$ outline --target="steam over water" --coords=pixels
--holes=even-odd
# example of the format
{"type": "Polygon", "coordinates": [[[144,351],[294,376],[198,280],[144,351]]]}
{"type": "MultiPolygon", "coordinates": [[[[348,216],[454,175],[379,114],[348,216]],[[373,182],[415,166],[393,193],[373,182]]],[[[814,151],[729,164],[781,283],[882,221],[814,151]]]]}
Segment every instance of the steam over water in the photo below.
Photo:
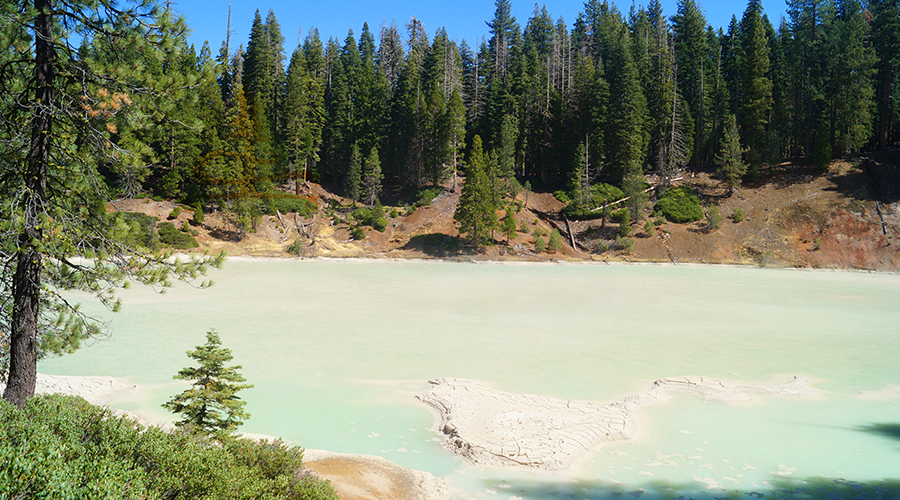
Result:
{"type": "Polygon", "coordinates": [[[458,498],[603,499],[616,497],[683,498],[811,498],[816,494],[885,499],[900,497],[900,275],[697,266],[492,264],[374,261],[231,261],[209,275],[217,284],[206,291],[182,285],[161,295],[140,287],[124,291],[122,313],[110,314],[84,297],[86,311],[111,321],[111,337],[71,355],[41,363],[38,371],[55,374],[122,376],[143,389],[118,405],[160,423],[173,420],[159,405],[186,386],[171,376],[192,362],[183,353],[205,341],[204,332],[215,327],[254,389],[242,393],[252,416],[241,431],[275,435],[309,448],[374,455],[445,478],[458,498]],[[495,389],[606,403],[649,389],[657,378],[694,375],[745,383],[781,383],[802,375],[817,392],[804,397],[752,393],[752,402],[728,403],[680,393],[667,403],[641,410],[641,429],[636,441],[601,447],[570,473],[553,474],[471,466],[441,448],[429,408],[413,399],[436,377],[474,378],[495,389]]]}

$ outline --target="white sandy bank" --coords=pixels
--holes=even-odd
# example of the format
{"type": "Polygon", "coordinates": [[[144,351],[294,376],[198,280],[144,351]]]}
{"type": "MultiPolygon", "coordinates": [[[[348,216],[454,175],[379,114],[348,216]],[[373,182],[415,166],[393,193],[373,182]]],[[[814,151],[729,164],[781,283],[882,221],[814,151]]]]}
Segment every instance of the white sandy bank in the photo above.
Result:
{"type": "Polygon", "coordinates": [[[638,432],[638,409],[670,399],[667,392],[674,390],[687,391],[707,398],[728,401],[745,401],[751,399],[747,391],[761,391],[779,394],[802,395],[812,393],[807,383],[799,377],[786,384],[760,385],[737,384],[701,377],[678,377],[657,380],[650,391],[629,396],[620,402],[604,404],[587,401],[564,401],[545,396],[504,392],[488,388],[474,380],[441,378],[431,381],[432,389],[416,397],[437,411],[440,421],[438,428],[444,437],[444,447],[472,463],[529,468],[552,471],[569,470],[589,453],[604,443],[632,440],[638,432]]]}

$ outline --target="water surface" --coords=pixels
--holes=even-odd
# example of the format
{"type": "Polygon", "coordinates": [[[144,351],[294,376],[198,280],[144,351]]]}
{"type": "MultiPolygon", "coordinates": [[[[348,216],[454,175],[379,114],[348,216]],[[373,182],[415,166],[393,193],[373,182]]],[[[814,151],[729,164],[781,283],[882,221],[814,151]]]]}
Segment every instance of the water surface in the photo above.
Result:
{"type": "Polygon", "coordinates": [[[190,363],[184,352],[204,342],[207,329],[216,328],[254,389],[242,393],[252,416],[241,431],[276,435],[309,448],[375,455],[446,478],[458,498],[611,498],[621,494],[652,498],[779,497],[803,498],[815,490],[853,497],[890,498],[900,497],[900,279],[898,275],[699,266],[641,265],[460,264],[429,261],[228,261],[222,270],[210,272],[217,285],[204,291],[181,284],[161,295],[140,286],[123,292],[122,313],[111,314],[84,299],[85,310],[111,321],[111,337],[66,357],[43,362],[38,369],[49,374],[125,376],[143,391],[119,405],[162,423],[173,419],[159,405],[185,387],[171,376],[190,363]],[[749,403],[724,403],[680,394],[665,404],[641,411],[641,432],[634,442],[603,446],[569,474],[542,474],[468,465],[442,449],[429,410],[413,398],[435,377],[473,378],[499,390],[543,394],[557,398],[611,402],[648,389],[656,378],[695,375],[750,383],[780,383],[798,375],[809,379],[818,393],[810,398],[758,395],[749,403]]]}

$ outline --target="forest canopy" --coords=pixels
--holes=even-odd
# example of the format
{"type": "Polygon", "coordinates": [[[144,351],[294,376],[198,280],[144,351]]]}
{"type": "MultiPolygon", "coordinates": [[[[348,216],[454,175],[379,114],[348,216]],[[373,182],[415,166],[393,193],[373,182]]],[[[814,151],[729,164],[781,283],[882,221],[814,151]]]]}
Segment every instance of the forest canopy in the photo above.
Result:
{"type": "Polygon", "coordinates": [[[350,29],[345,39],[322,40],[313,28],[296,48],[284,47],[283,31],[273,11],[255,13],[247,43],[226,39],[215,55],[207,43],[197,51],[184,36],[153,70],[162,75],[181,73],[197,82],[192,95],[170,111],[170,119],[117,124],[113,141],[140,140],[146,147],[143,166],[108,173],[108,180],[122,197],[143,191],[193,204],[199,201],[223,208],[237,223],[264,212],[277,187],[296,187],[306,179],[320,182],[333,191],[372,206],[379,197],[408,193],[464,175],[474,136],[482,137],[486,174],[517,184],[527,181],[544,190],[567,189],[573,199],[589,200],[592,187],[600,182],[621,187],[628,176],[658,174],[663,183],[685,168],[722,168],[731,185],[759,175],[762,166],[804,156],[825,167],[832,158],[866,148],[888,147],[897,140],[900,1],[789,0],[786,18],[775,27],[757,0],[751,0],[725,29],[712,29],[695,0],[679,0],[675,12],[664,13],[658,0],[622,11],[607,1],[588,0],[573,23],[552,16],[547,7],[537,7],[524,24],[512,16],[510,0],[498,0],[485,38],[473,46],[438,28],[431,37],[420,21],[350,29]]]}

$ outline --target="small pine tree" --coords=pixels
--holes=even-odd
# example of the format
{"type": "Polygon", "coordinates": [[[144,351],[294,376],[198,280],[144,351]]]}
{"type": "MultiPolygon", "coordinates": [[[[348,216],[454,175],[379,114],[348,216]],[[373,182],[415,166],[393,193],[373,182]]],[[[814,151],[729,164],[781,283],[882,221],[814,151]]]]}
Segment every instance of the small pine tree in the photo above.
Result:
{"type": "Polygon", "coordinates": [[[720,214],[717,206],[711,205],[705,213],[708,225],[708,231],[716,231],[720,228],[723,218],[720,214]]]}
{"type": "Polygon", "coordinates": [[[197,201],[194,206],[194,210],[192,219],[195,224],[199,225],[203,223],[204,219],[203,204],[197,201]]]}
{"type": "Polygon", "coordinates": [[[539,236],[535,236],[534,239],[534,247],[536,252],[541,253],[545,252],[546,250],[546,244],[545,240],[541,237],[539,236]]]}
{"type": "Polygon", "coordinates": [[[547,246],[547,250],[551,253],[555,253],[563,249],[563,242],[562,237],[558,229],[553,229],[550,235],[549,241],[547,246]]]}
{"type": "Polygon", "coordinates": [[[207,342],[192,351],[187,351],[187,355],[200,363],[199,367],[189,367],[181,370],[172,378],[193,381],[193,386],[161,406],[172,412],[183,415],[184,419],[175,423],[179,427],[188,426],[208,434],[219,433],[231,433],[250,416],[244,409],[246,402],[241,400],[236,394],[240,391],[254,386],[249,384],[240,384],[246,380],[238,371],[242,366],[226,366],[225,364],[233,359],[230,349],[222,348],[220,338],[214,329],[207,332],[207,342]]]}
{"type": "Polygon", "coordinates": [[[511,239],[513,239],[517,237],[515,214],[515,208],[511,207],[507,209],[506,214],[502,221],[501,228],[501,233],[505,236],[507,240],[507,244],[509,244],[511,239]]]}

